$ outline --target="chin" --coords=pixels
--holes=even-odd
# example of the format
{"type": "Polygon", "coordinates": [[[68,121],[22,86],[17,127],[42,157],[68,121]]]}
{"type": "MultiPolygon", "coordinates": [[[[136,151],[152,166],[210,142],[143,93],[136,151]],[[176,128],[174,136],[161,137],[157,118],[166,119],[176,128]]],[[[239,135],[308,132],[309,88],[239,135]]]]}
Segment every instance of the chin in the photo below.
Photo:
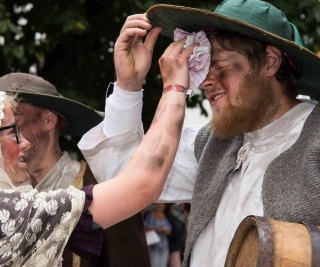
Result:
{"type": "Polygon", "coordinates": [[[16,174],[14,179],[12,179],[14,185],[18,187],[19,186],[25,183],[30,181],[30,177],[28,173],[21,175],[17,176],[16,174]]]}

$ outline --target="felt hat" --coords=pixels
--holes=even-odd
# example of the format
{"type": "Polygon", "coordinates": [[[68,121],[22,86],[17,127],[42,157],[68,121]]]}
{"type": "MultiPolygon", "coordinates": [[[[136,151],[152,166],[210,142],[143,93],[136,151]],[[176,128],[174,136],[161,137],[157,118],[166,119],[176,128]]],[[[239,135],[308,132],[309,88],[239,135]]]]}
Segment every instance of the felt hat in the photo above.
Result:
{"type": "Polygon", "coordinates": [[[63,127],[61,130],[61,134],[76,136],[81,136],[93,127],[100,123],[103,118],[102,113],[101,113],[90,107],[76,101],[63,97],[52,84],[40,77],[31,74],[23,73],[11,73],[0,77],[0,90],[8,92],[18,93],[18,97],[22,102],[24,101],[30,104],[50,110],[54,112],[64,119],[63,127]]]}
{"type": "Polygon", "coordinates": [[[173,38],[173,32],[177,28],[190,32],[209,29],[224,30],[237,33],[276,46],[293,60],[297,67],[299,80],[297,85],[299,93],[305,95],[320,99],[320,59],[317,55],[306,48],[298,30],[293,24],[289,22],[283,12],[278,9],[269,3],[258,0],[225,0],[213,11],[180,6],[160,4],[152,6],[147,12],[147,16],[150,20],[153,26],[161,26],[163,35],[173,38]]]}

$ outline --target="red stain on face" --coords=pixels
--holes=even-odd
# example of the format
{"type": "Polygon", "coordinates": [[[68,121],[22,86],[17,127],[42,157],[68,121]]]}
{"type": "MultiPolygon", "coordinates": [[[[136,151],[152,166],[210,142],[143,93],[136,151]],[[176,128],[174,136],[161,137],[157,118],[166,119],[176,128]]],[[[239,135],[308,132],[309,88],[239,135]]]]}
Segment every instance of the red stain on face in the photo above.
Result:
{"type": "MultiPolygon", "coordinates": [[[[30,148],[30,144],[22,135],[20,144],[17,143],[15,134],[14,129],[8,129],[0,132],[0,137],[1,153],[3,157],[3,163],[4,169],[7,174],[13,183],[13,184],[17,186],[29,180],[29,175],[27,171],[27,165],[24,159],[24,153],[30,148]]],[[[1,126],[8,126],[14,124],[15,122],[14,116],[10,107],[6,106],[4,109],[5,117],[1,122],[1,126]]]]}
{"type": "MultiPolygon", "coordinates": [[[[10,178],[15,176],[14,180],[17,180],[17,183],[21,178],[17,178],[19,172],[18,168],[20,169],[21,167],[18,166],[19,156],[20,150],[19,146],[14,139],[10,138],[6,138],[1,141],[1,149],[4,160],[4,169],[10,178]]],[[[26,179],[21,179],[24,180],[25,181],[26,179]]],[[[24,167],[22,170],[23,171],[24,167]]]]}

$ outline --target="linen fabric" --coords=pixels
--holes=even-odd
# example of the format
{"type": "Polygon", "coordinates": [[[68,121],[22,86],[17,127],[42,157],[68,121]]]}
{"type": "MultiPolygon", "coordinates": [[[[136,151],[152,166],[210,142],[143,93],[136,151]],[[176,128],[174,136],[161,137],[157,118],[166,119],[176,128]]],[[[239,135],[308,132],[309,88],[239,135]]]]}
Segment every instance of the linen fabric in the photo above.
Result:
{"type": "Polygon", "coordinates": [[[190,96],[191,96],[195,93],[199,86],[205,79],[209,71],[210,62],[211,56],[211,46],[210,42],[206,36],[206,32],[202,31],[190,33],[182,30],[178,28],[174,30],[174,40],[176,41],[181,39],[186,38],[186,42],[184,48],[188,47],[198,41],[199,45],[195,47],[192,54],[188,60],[189,73],[190,77],[190,84],[189,89],[193,90],[190,96]]]}
{"type": "MultiPolygon", "coordinates": [[[[320,105],[318,104],[306,120],[302,130],[298,139],[292,146],[273,161],[268,167],[264,176],[261,195],[262,199],[264,216],[278,220],[293,222],[306,222],[320,226],[320,212],[317,200],[320,196],[320,185],[319,181],[320,173],[318,161],[320,151],[319,126],[320,105]]],[[[193,244],[206,225],[214,215],[217,210],[217,205],[220,201],[222,194],[217,192],[223,191],[227,183],[227,177],[233,170],[236,165],[237,153],[241,147],[242,141],[241,137],[228,142],[223,143],[214,138],[208,125],[202,129],[197,138],[196,156],[200,161],[200,170],[202,174],[202,178],[195,187],[195,192],[193,212],[191,208],[190,220],[194,221],[195,229],[190,225],[189,238],[185,252],[186,256],[184,266],[187,266],[193,244]],[[231,163],[227,165],[221,165],[222,168],[216,169],[217,166],[211,166],[208,161],[206,165],[200,158],[205,158],[212,163],[211,158],[215,161],[219,161],[219,154],[216,153],[212,154],[212,146],[218,146],[225,151],[223,161],[231,163]],[[203,195],[199,189],[209,183],[213,185],[206,189],[212,196],[202,197],[202,201],[196,202],[203,195]],[[212,211],[204,210],[200,210],[200,204],[202,209],[207,205],[212,207],[212,211]],[[217,179],[216,174],[208,176],[218,170],[221,178],[217,179]],[[211,155],[209,159],[207,155],[211,155]]]]}
{"type": "MultiPolygon", "coordinates": [[[[106,110],[109,115],[105,117],[103,122],[91,130],[83,136],[78,144],[79,148],[86,159],[98,183],[114,177],[121,172],[138,146],[144,135],[143,127],[141,119],[142,101],[142,92],[134,94],[120,89],[115,83],[113,92],[106,100],[106,110]],[[131,114],[131,120],[124,124],[122,119],[124,114],[131,114]],[[126,95],[127,103],[121,107],[121,99],[126,95]],[[108,168],[105,168],[105,162],[109,162],[113,164],[108,164],[108,168]]],[[[182,174],[175,171],[174,175],[178,175],[181,182],[178,186],[179,190],[186,189],[180,199],[182,202],[190,202],[192,195],[192,184],[195,182],[191,179],[196,176],[196,168],[197,162],[194,156],[192,139],[194,140],[201,126],[186,127],[183,132],[179,147],[185,153],[178,153],[175,159],[175,164],[172,169],[183,170],[182,174]]],[[[173,190],[172,199],[176,199],[180,196],[173,194],[177,190],[173,190]]]]}
{"type": "MultiPolygon", "coordinates": [[[[298,139],[305,121],[314,108],[314,103],[300,103],[274,122],[254,132],[247,133],[243,136],[227,142],[210,140],[205,146],[208,151],[200,162],[192,201],[193,205],[189,218],[189,225],[187,243],[185,254],[189,254],[191,246],[191,266],[207,266],[209,261],[214,266],[223,266],[230,243],[237,228],[243,219],[249,215],[255,215],[264,216],[264,208],[266,204],[263,200],[263,182],[268,168],[273,161],[291,147],[298,139]],[[203,243],[209,246],[210,250],[203,250],[203,243]],[[208,165],[213,166],[205,169],[208,165]]],[[[203,155],[198,150],[202,145],[203,130],[201,130],[195,142],[195,152],[198,159],[203,155]]],[[[209,125],[206,129],[210,130],[209,125]]]]}
{"type": "MultiPolygon", "coordinates": [[[[117,135],[111,136],[106,136],[103,131],[107,126],[108,122],[108,116],[107,116],[102,124],[86,134],[78,145],[82,151],[90,164],[96,164],[95,175],[101,177],[112,177],[113,175],[112,170],[98,167],[98,161],[102,159],[111,163],[117,163],[117,169],[113,171],[121,171],[132,154],[135,148],[143,138],[143,130],[141,123],[129,126],[126,133],[123,127],[122,132],[117,135]]],[[[165,185],[163,193],[160,197],[160,201],[173,202],[190,202],[193,196],[193,192],[198,189],[198,184],[195,188],[196,177],[196,173],[199,166],[196,158],[194,154],[195,138],[200,128],[186,127],[183,131],[176,158],[165,185]]],[[[313,106],[307,103],[302,103],[295,108],[283,117],[285,121],[284,125],[285,129],[297,129],[293,139],[289,137],[293,134],[290,131],[282,130],[283,134],[278,137],[286,139],[282,152],[295,141],[305,120],[313,106]],[[302,112],[301,116],[295,120],[294,118],[298,112],[302,112]]],[[[232,154],[228,153],[224,156],[229,164],[230,174],[234,171],[237,166],[238,153],[243,143],[243,139],[241,136],[235,146],[232,141],[233,147],[232,154]]],[[[296,149],[296,145],[291,147],[283,154],[288,155],[294,146],[295,154],[294,162],[295,169],[301,166],[301,157],[306,159],[305,147],[302,154],[296,149]],[[299,158],[299,162],[295,161],[299,158]]],[[[296,144],[300,139],[308,140],[305,133],[317,114],[319,107],[311,113],[307,120],[307,124],[296,144]]],[[[201,252],[196,255],[207,255],[204,250],[206,248],[212,252],[210,249],[211,243],[211,236],[201,244],[201,252]]],[[[202,222],[197,226],[200,217],[194,216],[193,225],[197,232],[197,237],[204,230],[202,222]]],[[[260,194],[260,199],[265,199],[266,195],[261,189],[260,185],[255,187],[253,194],[260,194]]],[[[267,139],[271,146],[277,143],[277,135],[269,134],[267,139]]],[[[196,248],[192,245],[198,246],[195,242],[197,238],[191,238],[191,244],[189,239],[188,255],[190,256],[191,249],[196,248]]],[[[217,149],[215,154],[210,156],[217,162],[223,158],[222,154],[217,149]]],[[[208,126],[203,137],[203,146],[207,145],[207,139],[210,134],[210,127],[208,126]]],[[[311,140],[307,142],[309,147],[314,144],[316,148],[319,142],[312,133],[311,140]]],[[[113,109],[109,105],[109,101],[115,103],[121,103],[117,100],[112,100],[113,93],[106,101],[106,108],[113,109]]],[[[119,110],[125,109],[130,110],[127,104],[124,108],[119,106],[113,110],[113,117],[119,110]]],[[[273,215],[272,206],[264,207],[263,212],[273,215]]],[[[285,156],[278,156],[282,159],[277,166],[277,172],[282,169],[281,165],[285,156]]],[[[273,193],[268,197],[268,201],[280,198],[273,193]]],[[[205,218],[205,225],[212,221],[213,215],[205,218]]],[[[266,180],[267,186],[276,185],[274,181],[266,180]]],[[[204,196],[201,208],[209,205],[205,202],[206,198],[204,196]]],[[[275,203],[272,204],[279,209],[283,202],[275,203]]],[[[247,135],[245,140],[252,140],[251,134],[247,135]]],[[[208,186],[213,177],[210,176],[209,180],[204,184],[208,186]]],[[[222,194],[216,196],[216,201],[219,202],[222,194]]],[[[270,128],[266,133],[272,133],[275,131],[270,128]]],[[[264,140],[262,133],[258,140],[264,140]]],[[[269,167],[265,175],[269,177],[269,167]]],[[[204,266],[210,266],[211,262],[207,262],[204,266]]],[[[139,111],[137,111],[135,116],[140,117],[139,111]]],[[[253,133],[253,136],[259,136],[259,133],[253,133]]],[[[207,190],[207,196],[210,196],[210,190],[207,190]]],[[[288,218],[287,211],[283,218],[288,218]]],[[[200,158],[201,150],[196,156],[200,158]]],[[[318,122],[314,122],[314,127],[319,124],[318,122]]],[[[259,177],[264,173],[259,171],[259,177]]],[[[224,187],[219,187],[222,193],[224,187]]],[[[291,205],[291,211],[292,211],[295,205],[291,205]]],[[[243,160],[240,152],[239,159],[243,160]]],[[[306,190],[300,194],[307,194],[306,190]]],[[[258,152],[259,156],[265,153],[258,152]]],[[[240,166],[245,165],[244,160],[240,166]]],[[[274,157],[280,152],[275,152],[274,157]]],[[[274,166],[274,161],[269,166],[274,166]]],[[[133,116],[135,110],[131,110],[133,116]]],[[[251,180],[248,176],[245,180],[251,180]]],[[[203,266],[195,264],[191,266],[203,266]]],[[[113,88],[116,90],[122,90],[118,88],[113,88]]],[[[286,182],[290,183],[286,177],[286,182]]],[[[320,187],[315,184],[315,188],[320,187]]],[[[235,172],[233,175],[240,174],[235,172]]],[[[118,115],[122,116],[120,111],[118,115]]],[[[291,159],[284,162],[290,162],[291,159]]],[[[295,173],[301,173],[301,170],[295,173]]],[[[260,208],[257,213],[261,212],[260,208]]],[[[251,208],[248,212],[252,212],[251,208]]]]}
{"type": "Polygon", "coordinates": [[[35,187],[39,192],[46,192],[50,190],[54,190],[63,188],[67,188],[72,185],[80,170],[81,164],[77,161],[72,159],[70,154],[65,150],[60,158],[46,175],[35,187]]]}

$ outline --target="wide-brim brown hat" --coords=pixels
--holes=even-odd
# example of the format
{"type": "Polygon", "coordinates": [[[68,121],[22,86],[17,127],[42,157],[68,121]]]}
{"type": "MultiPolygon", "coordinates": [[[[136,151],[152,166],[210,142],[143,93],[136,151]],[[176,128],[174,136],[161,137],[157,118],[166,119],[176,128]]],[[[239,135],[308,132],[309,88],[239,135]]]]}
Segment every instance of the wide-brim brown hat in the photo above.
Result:
{"type": "Polygon", "coordinates": [[[0,90],[14,93],[18,93],[18,96],[21,100],[36,106],[48,109],[61,116],[65,121],[65,125],[61,132],[62,134],[76,136],[81,136],[89,130],[98,124],[103,120],[103,113],[99,112],[92,108],[76,101],[63,97],[52,84],[40,77],[31,74],[21,73],[11,73],[0,77],[0,90]]]}
{"type": "Polygon", "coordinates": [[[320,99],[320,59],[317,55],[306,48],[303,42],[299,32],[295,26],[289,22],[283,12],[270,4],[259,0],[225,0],[213,11],[180,6],[160,4],[152,6],[147,12],[147,16],[150,20],[153,26],[159,26],[163,28],[162,34],[173,39],[173,33],[176,28],[179,28],[189,32],[194,32],[211,29],[224,30],[237,33],[275,46],[288,55],[293,60],[296,65],[299,79],[298,84],[299,94],[308,95],[314,98],[320,99]]]}

